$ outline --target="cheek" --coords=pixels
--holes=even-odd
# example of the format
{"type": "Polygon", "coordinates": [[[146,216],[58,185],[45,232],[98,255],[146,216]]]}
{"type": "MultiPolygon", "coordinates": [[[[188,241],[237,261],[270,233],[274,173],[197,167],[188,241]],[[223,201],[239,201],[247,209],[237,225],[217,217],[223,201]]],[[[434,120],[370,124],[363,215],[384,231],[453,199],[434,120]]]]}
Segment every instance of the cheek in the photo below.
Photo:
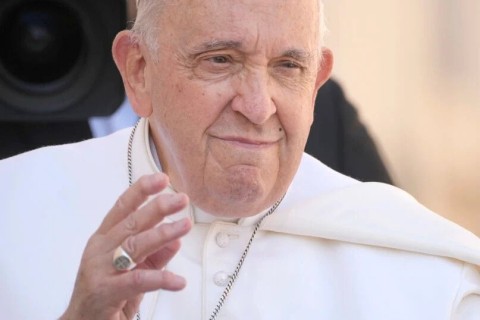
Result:
{"type": "Polygon", "coordinates": [[[184,78],[177,78],[177,81],[166,82],[164,86],[158,85],[155,92],[155,97],[154,116],[167,133],[180,137],[183,142],[199,150],[199,140],[202,140],[206,131],[217,121],[228,102],[227,89],[220,84],[216,86],[207,86],[197,81],[184,78]]]}
{"type": "Polygon", "coordinates": [[[306,140],[312,123],[314,114],[313,105],[310,99],[303,99],[303,103],[298,100],[298,95],[285,101],[299,101],[299,103],[294,105],[286,105],[285,108],[278,107],[277,113],[289,143],[294,141],[301,144],[306,140]]]}
{"type": "Polygon", "coordinates": [[[175,93],[179,95],[182,95],[184,91],[184,85],[181,83],[176,83],[174,87],[175,93]]]}

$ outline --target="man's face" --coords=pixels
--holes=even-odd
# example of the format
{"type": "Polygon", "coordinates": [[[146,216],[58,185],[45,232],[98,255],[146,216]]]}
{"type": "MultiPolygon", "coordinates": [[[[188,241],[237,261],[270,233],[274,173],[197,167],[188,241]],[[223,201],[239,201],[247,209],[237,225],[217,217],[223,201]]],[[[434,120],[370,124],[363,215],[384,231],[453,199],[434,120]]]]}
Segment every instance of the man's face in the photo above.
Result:
{"type": "Polygon", "coordinates": [[[163,169],[170,177],[172,186],[177,190],[187,193],[194,204],[215,215],[240,217],[255,214],[271,205],[285,193],[298,167],[312,121],[316,87],[327,75],[319,76],[318,23],[317,1],[304,0],[189,0],[167,5],[158,26],[159,50],[155,57],[147,55],[145,68],[146,82],[151,102],[151,130],[163,169]]]}

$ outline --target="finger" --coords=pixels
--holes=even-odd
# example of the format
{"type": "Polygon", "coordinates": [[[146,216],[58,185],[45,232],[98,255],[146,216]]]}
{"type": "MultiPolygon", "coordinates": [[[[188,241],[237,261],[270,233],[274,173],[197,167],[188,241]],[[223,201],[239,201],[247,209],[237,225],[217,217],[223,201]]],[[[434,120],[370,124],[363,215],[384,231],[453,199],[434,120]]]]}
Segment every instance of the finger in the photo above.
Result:
{"type": "Polygon", "coordinates": [[[176,254],[179,250],[181,246],[180,239],[172,241],[156,252],[147,257],[143,264],[149,268],[154,269],[161,269],[165,267],[168,263],[176,254]]]}
{"type": "Polygon", "coordinates": [[[109,298],[113,301],[119,301],[131,299],[131,297],[147,292],[155,291],[160,289],[172,291],[178,291],[182,289],[186,286],[186,281],[184,278],[169,271],[153,269],[136,269],[122,274],[115,278],[115,282],[112,282],[112,294],[109,298]]]}
{"type": "Polygon", "coordinates": [[[114,205],[104,219],[97,232],[102,234],[107,232],[111,228],[142,205],[148,198],[148,197],[161,191],[168,185],[169,177],[162,173],[157,173],[152,175],[143,176],[129,188],[119,197],[114,205]]]}
{"type": "MultiPolygon", "coordinates": [[[[133,213],[129,215],[111,229],[107,234],[113,249],[130,236],[135,235],[152,228],[163,220],[167,216],[177,212],[187,206],[188,202],[188,197],[184,194],[161,194],[133,213]]],[[[133,252],[126,250],[129,254],[133,252]]]]}
{"type": "Polygon", "coordinates": [[[159,226],[141,233],[135,236],[132,236],[126,239],[122,245],[123,249],[129,254],[132,259],[138,263],[142,263],[146,258],[167,245],[171,242],[179,239],[189,232],[192,226],[190,219],[184,217],[184,219],[171,223],[164,223],[159,226]]]}

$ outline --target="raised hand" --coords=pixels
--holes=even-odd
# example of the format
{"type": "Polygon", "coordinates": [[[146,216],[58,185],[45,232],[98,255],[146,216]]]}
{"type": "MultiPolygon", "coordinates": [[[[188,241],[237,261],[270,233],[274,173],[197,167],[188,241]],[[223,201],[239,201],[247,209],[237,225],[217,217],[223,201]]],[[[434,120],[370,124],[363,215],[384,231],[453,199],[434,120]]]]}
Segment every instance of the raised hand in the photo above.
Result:
{"type": "Polygon", "coordinates": [[[132,319],[137,311],[144,293],[160,289],[176,291],[185,288],[185,278],[163,269],[168,262],[179,250],[181,237],[188,233],[192,225],[190,220],[186,218],[172,223],[160,223],[165,217],[186,207],[189,200],[185,194],[158,194],[151,201],[147,201],[149,197],[161,192],[168,184],[168,177],[161,173],[141,178],[120,196],[99,227],[89,240],[83,254],[70,304],[61,319],[116,319],[132,319]],[[127,261],[130,257],[137,266],[130,271],[120,270],[114,267],[113,258],[118,248],[125,250],[127,261]]]}

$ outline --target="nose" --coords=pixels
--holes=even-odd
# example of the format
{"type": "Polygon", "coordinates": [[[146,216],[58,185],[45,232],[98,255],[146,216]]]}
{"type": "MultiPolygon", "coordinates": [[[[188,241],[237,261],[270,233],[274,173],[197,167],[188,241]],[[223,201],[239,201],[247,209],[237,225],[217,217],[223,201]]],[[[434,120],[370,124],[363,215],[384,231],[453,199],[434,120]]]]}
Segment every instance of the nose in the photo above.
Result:
{"type": "Polygon", "coordinates": [[[242,114],[250,121],[255,124],[264,124],[272,115],[276,113],[276,107],[270,92],[268,75],[261,72],[251,72],[238,80],[238,83],[236,95],[232,101],[232,108],[233,110],[242,114]]]}

